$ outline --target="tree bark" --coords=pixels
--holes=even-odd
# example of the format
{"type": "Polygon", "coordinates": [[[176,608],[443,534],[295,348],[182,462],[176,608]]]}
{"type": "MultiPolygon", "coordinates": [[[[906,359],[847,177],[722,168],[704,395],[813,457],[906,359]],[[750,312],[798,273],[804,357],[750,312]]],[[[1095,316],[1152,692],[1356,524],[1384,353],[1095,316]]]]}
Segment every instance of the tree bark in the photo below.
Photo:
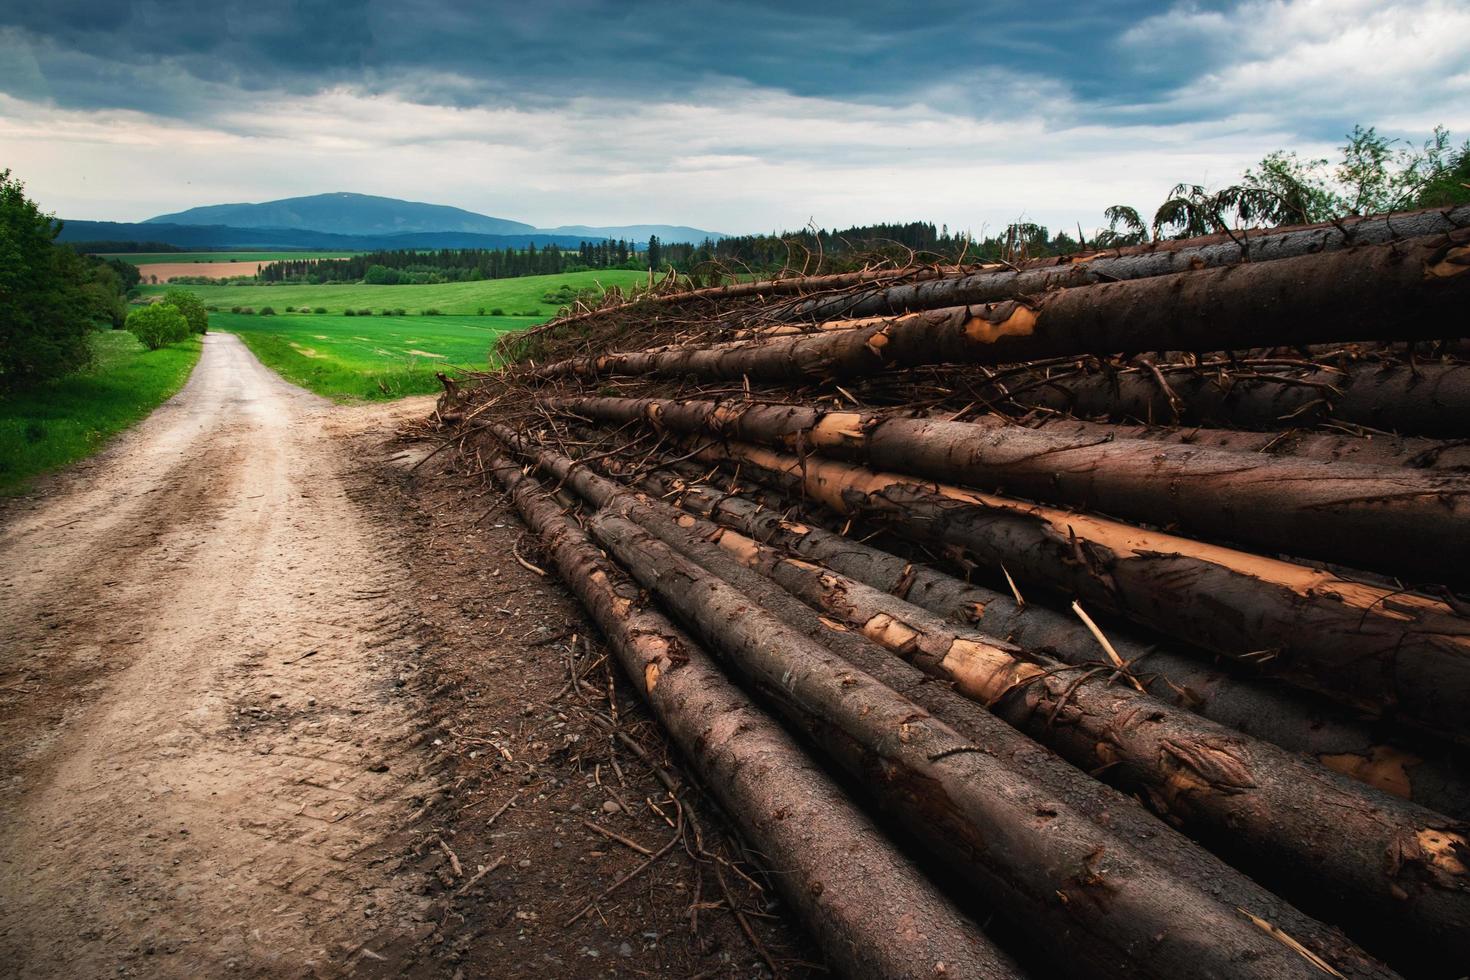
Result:
{"type": "Polygon", "coordinates": [[[906,699],[759,609],[751,598],[703,571],[624,518],[601,512],[591,522],[592,533],[644,587],[651,591],[693,631],[786,708],[784,713],[892,805],[909,830],[947,860],[1041,947],[1065,931],[1073,946],[1055,965],[1067,973],[1103,976],[1197,976],[1296,975],[1320,978],[1321,968],[1257,928],[1239,914],[1166,872],[1140,853],[1063,806],[906,699]]]}
{"type": "Polygon", "coordinates": [[[1470,553],[1470,478],[1272,457],[1120,439],[1067,438],[1042,431],[819,409],[809,405],[585,397],[547,400],[551,409],[611,423],[645,422],[658,429],[758,443],[798,453],[807,451],[895,471],[1172,528],[1194,535],[1368,569],[1414,581],[1461,583],[1468,577],[1462,556],[1470,553]]]}
{"type": "MultiPolygon", "coordinates": [[[[1232,452],[1435,471],[1454,472],[1470,471],[1470,441],[1372,434],[1344,435],[1310,432],[1295,428],[1284,431],[1260,432],[1194,426],[1106,424],[1044,414],[1019,424],[1065,438],[1088,439],[1134,439],[1160,443],[1186,445],[1232,452]]],[[[1000,428],[1014,427],[1017,423],[986,415],[974,422],[1000,428]]]]}
{"type": "Polygon", "coordinates": [[[1411,946],[1446,946],[1445,965],[1470,960],[1470,935],[1459,926],[1470,919],[1470,889],[1456,852],[1470,856],[1470,826],[1373,790],[1262,741],[1249,738],[1113,680],[1113,672],[1090,638],[1086,649],[1069,651],[1066,659],[1084,666],[1070,669],[1042,651],[1024,649],[963,626],[952,625],[910,603],[809,562],[790,559],[734,531],[716,531],[719,545],[812,607],[881,644],[929,674],[949,680],[962,692],[1083,769],[1127,790],[1144,793],[1156,811],[1260,879],[1309,900],[1308,910],[1372,923],[1380,941],[1412,931],[1411,946]]]}
{"type": "MultiPolygon", "coordinates": [[[[1410,744],[1336,706],[1295,697],[1268,682],[1233,675],[1209,665],[1203,652],[1150,643],[1110,624],[1105,632],[1113,646],[1148,691],[1157,698],[1293,752],[1300,753],[1341,774],[1461,820],[1470,815],[1470,772],[1459,754],[1443,752],[1443,747],[1410,744]]],[[[969,623],[988,633],[1076,664],[1097,660],[1092,636],[1078,620],[1032,602],[1020,607],[1010,596],[976,586],[807,523],[786,518],[745,499],[656,471],[644,483],[657,498],[672,497],[680,507],[910,602],[952,622],[969,623]]]]}
{"type": "Polygon", "coordinates": [[[1390,337],[1399,340],[1432,339],[1452,332],[1470,298],[1470,228],[1386,246],[1364,246],[1336,252],[1053,291],[1025,300],[932,310],[866,328],[765,340],[731,347],[642,353],[636,352],[572,358],[517,375],[524,378],[595,377],[607,374],[690,375],[705,379],[790,382],[865,376],[890,368],[945,363],[1012,363],[1064,355],[1173,350],[1217,350],[1390,337]]]}
{"type": "Polygon", "coordinates": [[[807,495],[846,514],[868,513],[918,536],[960,547],[986,564],[1004,566],[1017,580],[1042,584],[1169,635],[1253,665],[1272,676],[1378,714],[1384,713],[1470,743],[1470,721],[1462,707],[1470,701],[1470,621],[1443,601],[1342,578],[1312,568],[1106,520],[944,485],[922,485],[895,473],[881,473],[815,457],[798,458],[742,443],[704,446],[697,455],[707,461],[739,462],[743,473],[807,495]]]}
{"type": "Polygon", "coordinates": [[[1418,366],[1358,367],[1344,373],[1330,370],[1280,375],[1284,380],[1233,378],[1223,383],[1212,373],[1168,372],[1168,383],[1179,401],[1175,404],[1149,374],[1096,372],[1080,378],[1070,376],[1032,389],[1014,399],[1023,408],[1041,407],[1082,417],[1160,423],[1174,419],[1174,404],[1180,406],[1180,424],[1226,426],[1243,429],[1278,430],[1285,426],[1310,427],[1332,422],[1354,424],[1406,435],[1462,440],[1470,436],[1470,365],[1435,364],[1418,366]]]}
{"type": "Polygon", "coordinates": [[[605,560],[583,532],[571,525],[535,482],[503,459],[491,459],[490,470],[511,494],[519,512],[552,554],[559,572],[608,639],[623,666],[670,735],[758,852],[771,863],[778,888],[800,914],[835,967],[852,976],[931,978],[943,970],[958,976],[1010,978],[1022,975],[1010,958],[992,945],[971,921],[962,916],[798,748],[789,737],[731,684],[696,644],[658,613],[643,607],[638,589],[605,560]]]}
{"type": "MultiPolygon", "coordinates": [[[[928,679],[920,671],[860,635],[821,615],[748,568],[703,535],[714,527],[630,490],[559,454],[536,446],[500,427],[492,433],[595,507],[630,520],[703,569],[759,602],[759,608],[834,652],[889,689],[896,691],[959,732],[972,745],[983,746],[986,753],[1109,833],[1130,841],[1147,841],[1147,856],[1171,874],[1207,892],[1229,907],[1253,909],[1319,953],[1337,963],[1358,963],[1362,955],[1338,934],[1301,913],[1156,820],[1135,803],[1066,764],[1017,731],[1000,724],[979,705],[928,679]]],[[[1358,964],[1371,971],[1377,966],[1358,964]]]]}
{"type": "Polygon", "coordinates": [[[828,297],[816,297],[779,305],[767,312],[766,317],[809,321],[845,317],[886,316],[918,310],[993,302],[1050,290],[1121,280],[1129,280],[1199,269],[1282,259],[1447,232],[1470,225],[1470,205],[1456,208],[1385,216],[1344,219],[1340,222],[1151,243],[1121,249],[1041,260],[1024,264],[1020,270],[991,270],[828,297]]]}

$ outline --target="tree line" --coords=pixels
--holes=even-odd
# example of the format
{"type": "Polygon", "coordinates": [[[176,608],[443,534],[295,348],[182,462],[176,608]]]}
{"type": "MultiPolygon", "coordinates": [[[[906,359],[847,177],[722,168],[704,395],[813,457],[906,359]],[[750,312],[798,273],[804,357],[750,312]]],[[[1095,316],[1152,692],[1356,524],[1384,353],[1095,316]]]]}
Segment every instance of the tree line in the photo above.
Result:
{"type": "Polygon", "coordinates": [[[280,260],[261,267],[255,279],[270,283],[304,283],[359,282],[378,285],[431,284],[548,275],[607,268],[648,268],[646,250],[641,255],[636,243],[621,239],[581,243],[576,251],[551,247],[537,248],[533,242],[523,251],[509,247],[502,249],[378,250],[341,258],[280,260]]]}
{"type": "Polygon", "coordinates": [[[128,292],[140,282],[136,268],[119,260],[83,255],[72,247],[55,242],[62,224],[26,196],[23,183],[7,169],[0,172],[0,392],[11,391],[82,368],[91,361],[90,333],[97,328],[121,328],[126,321],[128,292]]]}

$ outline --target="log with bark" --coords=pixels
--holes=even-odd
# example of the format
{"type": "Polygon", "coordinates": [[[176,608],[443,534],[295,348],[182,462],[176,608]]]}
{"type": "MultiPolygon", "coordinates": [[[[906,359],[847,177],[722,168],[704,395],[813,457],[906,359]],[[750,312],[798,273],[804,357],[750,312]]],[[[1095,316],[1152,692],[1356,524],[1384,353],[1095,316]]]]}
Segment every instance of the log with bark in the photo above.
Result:
{"type": "Polygon", "coordinates": [[[573,589],[676,744],[756,850],[768,860],[784,897],[797,909],[833,965],[849,975],[928,979],[941,973],[992,978],[1020,977],[1020,970],[941,894],[797,747],[790,738],[723,676],[698,646],[660,614],[645,607],[639,592],[514,464],[492,457],[488,469],[511,495],[523,519],[541,539],[565,582],[573,589]]]}
{"type": "Polygon", "coordinates": [[[1099,423],[1077,419],[1047,411],[1021,422],[991,413],[969,421],[998,428],[1010,428],[1020,424],[1066,438],[1102,440],[1109,439],[1135,439],[1236,452],[1368,465],[1454,472],[1470,471],[1470,439],[1442,440],[1367,432],[1352,434],[1313,432],[1300,428],[1263,432],[1189,426],[1099,423]]]}
{"type": "Polygon", "coordinates": [[[922,484],[900,474],[878,472],[817,457],[796,457],[746,443],[700,445],[696,454],[708,462],[739,463],[741,472],[815,499],[843,513],[871,515],[921,537],[958,547],[991,567],[1003,566],[1019,580],[1042,584],[1181,640],[1234,658],[1268,674],[1376,714],[1387,714],[1470,744],[1470,719],[1462,707],[1470,701],[1470,620],[1445,600],[1348,579],[1325,571],[1116,522],[941,484],[922,484]]]}
{"type": "Polygon", "coordinates": [[[520,378],[593,377],[609,374],[691,376],[708,379],[790,382],[869,375],[889,368],[944,363],[1002,363],[1069,355],[1166,350],[1201,351],[1392,337],[1399,340],[1434,339],[1458,332],[1457,319],[1470,302],[1470,228],[1389,245],[1357,247],[1337,252],[1052,291],[1028,299],[934,310],[864,328],[766,340],[719,348],[589,355],[521,371],[520,378]]]}
{"type": "Polygon", "coordinates": [[[1249,738],[1113,680],[1113,668],[1092,642],[1066,659],[1080,662],[1071,670],[1041,650],[1027,650],[964,626],[954,625],[903,600],[806,561],[790,559],[731,530],[714,535],[722,547],[822,613],[876,641],[931,675],[951,681],[957,689],[1082,768],[1124,789],[1145,794],[1152,807],[1237,865],[1315,912],[1371,928],[1380,947],[1388,940],[1445,949],[1445,964],[1470,961],[1470,936],[1459,925],[1470,920],[1470,891],[1458,855],[1470,855],[1470,826],[1373,790],[1261,740],[1249,738]]]}
{"type": "MultiPolygon", "coordinates": [[[[1331,703],[1302,698],[1265,681],[1219,670],[1201,652],[1147,640],[1109,623],[1105,636],[1136,678],[1153,696],[1312,759],[1335,771],[1435,811],[1463,819],[1470,816],[1470,769],[1464,755],[1384,730],[1331,703]]],[[[800,556],[915,604],[950,621],[971,624],[991,634],[1076,664],[1095,662],[1094,636],[1076,617],[1055,612],[1035,602],[1020,606],[1011,596],[985,589],[854,540],[729,493],[665,471],[649,474],[642,483],[651,494],[783,551],[800,556]]]]}
{"type": "Polygon", "coordinates": [[[1156,242],[1121,249],[1026,262],[1020,269],[990,270],[868,290],[848,290],[837,296],[811,298],[772,306],[764,318],[818,321],[842,317],[884,316],[925,309],[993,302],[1058,288],[1140,278],[1204,268],[1235,265],[1243,261],[1261,262],[1444,233],[1470,225],[1470,205],[1454,208],[1346,219],[1309,226],[1235,232],[1179,241],[1156,242]]]}
{"type": "Polygon", "coordinates": [[[1462,556],[1470,553],[1470,479],[1458,476],[1263,456],[1123,439],[1068,438],[1043,431],[997,428],[937,419],[895,418],[876,413],[824,410],[810,405],[596,397],[548,399],[549,409],[605,422],[646,422],[657,429],[758,443],[800,453],[813,452],[870,466],[1173,528],[1192,535],[1373,570],[1415,581],[1462,583],[1469,575],[1462,556]]]}
{"type": "Polygon", "coordinates": [[[1470,366],[1458,364],[1362,366],[1345,371],[1329,369],[1301,372],[1261,370],[1223,375],[1213,372],[1168,372],[1166,390],[1151,373],[1098,371],[1035,385],[1013,401],[1022,409],[1042,408],[1090,419],[1135,420],[1265,430],[1333,424],[1364,426],[1383,432],[1462,440],[1470,436],[1470,366]]]}
{"type": "Polygon", "coordinates": [[[1100,976],[1281,975],[1321,976],[1318,964],[1254,927],[1246,917],[1166,872],[1143,854],[1066,808],[925,711],[759,609],[757,602],[700,569],[623,517],[599,513],[589,524],[595,537],[694,634],[724,654],[729,664],[782,706],[788,718],[840,760],[852,776],[880,789],[904,824],[1009,916],[1010,923],[1040,943],[1065,931],[1072,947],[1060,970],[1100,976]]]}
{"type": "MultiPolygon", "coordinates": [[[[1058,799],[1090,819],[1103,834],[1122,835],[1124,840],[1148,840],[1148,856],[1170,874],[1212,894],[1217,900],[1237,909],[1270,905],[1269,918],[1337,964],[1354,962],[1359,956],[1336,935],[1267,893],[1147,817],[1130,801],[1113,796],[1077,770],[1062,766],[1013,730],[995,728],[995,721],[971,703],[960,700],[946,689],[914,682],[912,668],[891,657],[860,652],[873,644],[834,625],[748,570],[719,547],[678,522],[675,511],[634,494],[557,454],[533,448],[511,433],[508,439],[548,474],[604,510],[593,524],[595,534],[600,521],[631,519],[640,525],[634,537],[649,533],[660,539],[638,538],[647,546],[668,545],[693,561],[718,578],[706,579],[709,588],[716,591],[734,586],[744,602],[757,604],[761,614],[774,616],[822,643],[821,650],[839,646],[844,657],[853,657],[859,669],[882,680],[886,691],[901,690],[921,707],[957,727],[969,744],[982,746],[989,757],[1010,761],[1025,779],[1040,783],[1056,810],[1058,799]],[[788,620],[785,614],[792,604],[801,612],[788,620]]],[[[796,690],[801,704],[789,715],[802,726],[811,726],[809,699],[796,690]]],[[[671,553],[653,554],[650,566],[667,571],[679,561],[671,553]]],[[[836,741],[839,757],[850,751],[850,743],[843,738],[836,741]]],[[[831,732],[818,727],[818,737],[831,742],[831,732]]],[[[849,673],[841,683],[850,688],[857,684],[849,673]]],[[[861,772],[867,771],[861,757],[852,763],[861,772]]],[[[676,603],[669,607],[683,616],[684,607],[676,603]]],[[[623,560],[628,556],[603,538],[623,560]]],[[[783,687],[778,697],[783,700],[792,693],[783,687]]]]}

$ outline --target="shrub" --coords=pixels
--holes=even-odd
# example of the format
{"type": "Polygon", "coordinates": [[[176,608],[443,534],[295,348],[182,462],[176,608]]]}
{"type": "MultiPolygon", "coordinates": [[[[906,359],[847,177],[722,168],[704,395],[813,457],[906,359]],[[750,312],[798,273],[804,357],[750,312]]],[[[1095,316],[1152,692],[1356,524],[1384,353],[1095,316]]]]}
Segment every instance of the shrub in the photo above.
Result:
{"type": "Polygon", "coordinates": [[[421,316],[437,316],[442,315],[441,311],[436,308],[429,308],[421,311],[421,316]]]}
{"type": "Polygon", "coordinates": [[[271,316],[275,315],[275,310],[270,306],[263,306],[260,311],[260,316],[271,316]]]}
{"type": "Polygon", "coordinates": [[[216,305],[207,305],[205,308],[207,312],[218,312],[220,308],[216,305]]]}
{"type": "Polygon", "coordinates": [[[193,293],[188,290],[173,288],[166,291],[163,298],[163,303],[174,307],[184,316],[192,333],[206,334],[208,324],[208,313],[202,301],[193,293]]]}
{"type": "Polygon", "coordinates": [[[253,307],[246,306],[239,308],[238,312],[243,315],[254,315],[255,311],[253,307]]]}
{"type": "Polygon", "coordinates": [[[344,310],[344,315],[350,317],[356,316],[356,313],[353,309],[349,308],[344,310]]]}
{"type": "Polygon", "coordinates": [[[406,309],[402,308],[396,308],[394,312],[396,316],[403,316],[407,315],[406,309]]]}
{"type": "Polygon", "coordinates": [[[188,337],[190,333],[190,323],[179,310],[168,304],[156,304],[136,309],[129,313],[126,320],[126,329],[150,350],[155,350],[188,337]]]}
{"type": "Polygon", "coordinates": [[[497,317],[506,315],[503,309],[498,307],[493,309],[489,312],[491,316],[497,316],[497,317]]]}
{"type": "Polygon", "coordinates": [[[477,313],[478,316],[486,316],[486,309],[482,307],[479,307],[477,313]]]}
{"type": "Polygon", "coordinates": [[[328,313],[327,308],[318,306],[314,308],[313,312],[316,314],[324,314],[328,313]]]}
{"type": "Polygon", "coordinates": [[[371,309],[360,309],[356,312],[358,316],[371,316],[372,314],[371,309]]]}
{"type": "Polygon", "coordinates": [[[230,312],[233,314],[240,314],[242,310],[242,306],[235,305],[230,308],[230,312]]]}

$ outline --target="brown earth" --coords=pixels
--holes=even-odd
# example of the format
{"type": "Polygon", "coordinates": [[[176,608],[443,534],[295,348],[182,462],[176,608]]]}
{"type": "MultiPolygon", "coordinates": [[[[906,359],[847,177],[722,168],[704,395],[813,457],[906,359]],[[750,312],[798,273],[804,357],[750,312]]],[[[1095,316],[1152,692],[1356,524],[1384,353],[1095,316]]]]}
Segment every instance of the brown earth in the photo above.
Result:
{"type": "Polygon", "coordinates": [[[152,282],[155,278],[161,283],[170,281],[176,277],[200,277],[218,279],[244,275],[255,276],[261,267],[271,263],[264,261],[237,261],[233,262],[197,262],[151,263],[139,265],[138,268],[145,282],[152,282]]]}
{"type": "Polygon", "coordinates": [[[280,381],[230,335],[213,334],[187,388],[106,452],[0,512],[0,976],[519,976],[762,976],[769,960],[799,976],[813,956],[705,797],[681,772],[563,589],[535,571],[512,512],[470,507],[479,478],[452,472],[447,456],[395,438],[394,426],[429,411],[426,398],[379,408],[339,408],[280,381]],[[601,723],[611,718],[625,738],[611,739],[601,723]]]}

